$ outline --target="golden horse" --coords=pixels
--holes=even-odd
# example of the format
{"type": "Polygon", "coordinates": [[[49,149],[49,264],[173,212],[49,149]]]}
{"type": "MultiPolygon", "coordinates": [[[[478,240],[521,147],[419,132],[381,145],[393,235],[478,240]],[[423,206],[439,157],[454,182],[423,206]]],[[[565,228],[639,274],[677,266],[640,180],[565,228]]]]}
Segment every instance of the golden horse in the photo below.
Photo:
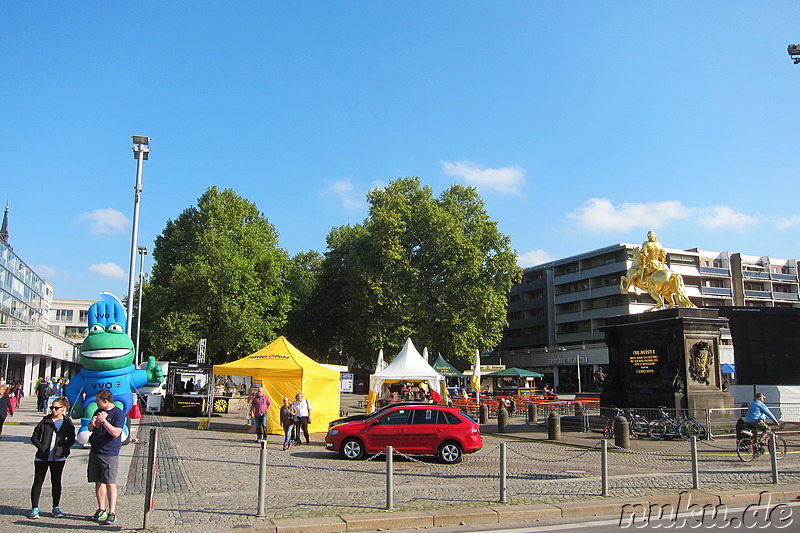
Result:
{"type": "Polygon", "coordinates": [[[677,307],[696,307],[685,294],[682,276],[667,268],[658,269],[642,276],[642,272],[640,256],[640,247],[634,247],[633,252],[633,266],[627,271],[626,275],[620,278],[620,290],[622,294],[627,294],[632,286],[648,293],[657,304],[646,310],[651,311],[664,307],[672,308],[677,307]]]}

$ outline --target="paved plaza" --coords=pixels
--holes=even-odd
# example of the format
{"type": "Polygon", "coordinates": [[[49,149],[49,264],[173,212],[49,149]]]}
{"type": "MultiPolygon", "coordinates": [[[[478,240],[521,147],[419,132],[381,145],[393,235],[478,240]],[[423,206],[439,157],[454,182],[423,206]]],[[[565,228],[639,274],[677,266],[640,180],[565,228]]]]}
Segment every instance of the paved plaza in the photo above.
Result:
{"type": "MultiPolygon", "coordinates": [[[[37,521],[27,519],[34,450],[28,439],[39,416],[27,398],[14,417],[8,419],[0,446],[3,482],[0,492],[0,524],[18,531],[94,530],[132,530],[142,528],[149,430],[157,428],[159,461],[154,508],[149,519],[150,530],[163,532],[214,531],[331,531],[413,528],[419,517],[430,517],[430,525],[472,523],[477,520],[523,522],[526,516],[566,516],[565,509],[580,509],[588,515],[617,512],[625,502],[672,498],[692,488],[690,444],[682,441],[631,441],[631,451],[612,451],[609,455],[609,497],[601,497],[600,434],[564,432],[560,443],[547,442],[547,432],[513,416],[508,433],[496,434],[494,425],[484,426],[484,448],[457,465],[445,465],[432,458],[394,457],[394,512],[386,512],[386,462],[383,454],[353,463],[325,450],[322,434],[313,434],[311,443],[282,452],[280,437],[271,434],[266,451],[265,517],[257,518],[260,447],[246,428],[243,414],[216,415],[208,429],[198,429],[198,419],[146,414],[138,427],[139,444],[124,446],[120,464],[118,526],[99,526],[86,519],[96,509],[91,485],[84,480],[88,450],[75,448],[66,465],[61,509],[68,515],[60,520],[50,517],[49,477],[41,498],[42,517],[37,521]],[[507,503],[500,503],[500,449],[505,442],[507,453],[507,503]]],[[[769,455],[744,464],[737,458],[731,438],[699,442],[700,490],[691,492],[697,501],[707,498],[757,504],[760,491],[772,491],[779,499],[794,500],[800,493],[800,435],[786,434],[791,453],[779,463],[779,485],[773,485],[769,455]]],[[[345,398],[342,406],[348,409],[350,398],[345,398]]]]}

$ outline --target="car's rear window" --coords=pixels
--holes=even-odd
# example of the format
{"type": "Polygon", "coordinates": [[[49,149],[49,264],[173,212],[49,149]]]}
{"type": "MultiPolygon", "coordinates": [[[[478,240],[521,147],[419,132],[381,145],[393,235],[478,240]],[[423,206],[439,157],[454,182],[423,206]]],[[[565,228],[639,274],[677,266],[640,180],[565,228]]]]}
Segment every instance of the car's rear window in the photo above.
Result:
{"type": "Polygon", "coordinates": [[[430,409],[416,409],[412,411],[411,424],[439,424],[443,423],[440,419],[441,411],[430,409]]]}

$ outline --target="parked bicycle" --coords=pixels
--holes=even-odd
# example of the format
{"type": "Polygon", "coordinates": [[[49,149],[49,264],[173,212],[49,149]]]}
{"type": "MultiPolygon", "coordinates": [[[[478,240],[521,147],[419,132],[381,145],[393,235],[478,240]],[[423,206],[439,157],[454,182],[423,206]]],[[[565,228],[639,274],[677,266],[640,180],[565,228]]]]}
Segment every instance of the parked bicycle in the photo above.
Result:
{"type": "Polygon", "coordinates": [[[779,435],[773,431],[766,434],[763,441],[758,437],[757,432],[750,425],[741,431],[742,438],[737,441],[737,454],[740,459],[745,462],[749,462],[769,451],[770,447],[769,444],[771,439],[775,439],[775,445],[776,459],[779,460],[784,458],[787,452],[787,446],[785,440],[779,435]]]}
{"type": "Polygon", "coordinates": [[[649,427],[649,434],[652,439],[671,439],[678,436],[685,440],[689,440],[692,436],[700,438],[705,434],[705,428],[695,420],[688,418],[683,412],[676,416],[671,416],[665,406],[659,407],[660,413],[660,418],[656,420],[651,421],[649,427]]]}
{"type": "Polygon", "coordinates": [[[604,438],[613,438],[614,434],[614,427],[615,419],[620,416],[624,417],[625,415],[624,411],[619,408],[613,407],[617,413],[612,417],[605,416],[605,425],[602,432],[604,438]]]}
{"type": "Polygon", "coordinates": [[[643,439],[649,435],[649,421],[643,416],[636,414],[635,410],[629,409],[628,411],[629,431],[631,436],[638,439],[643,439]]]}

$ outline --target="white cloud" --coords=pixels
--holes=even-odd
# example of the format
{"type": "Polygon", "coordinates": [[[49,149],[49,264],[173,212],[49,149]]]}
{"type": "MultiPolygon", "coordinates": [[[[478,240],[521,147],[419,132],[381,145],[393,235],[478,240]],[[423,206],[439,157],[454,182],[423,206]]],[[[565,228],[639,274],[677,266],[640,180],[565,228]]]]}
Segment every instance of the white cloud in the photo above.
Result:
{"type": "Polygon", "coordinates": [[[331,184],[325,189],[321,190],[318,194],[322,197],[333,197],[338,198],[344,208],[348,210],[355,210],[362,209],[366,204],[364,194],[357,193],[351,179],[347,179],[339,180],[331,184]]]}
{"type": "Polygon", "coordinates": [[[697,223],[702,227],[709,229],[722,229],[743,230],[756,225],[759,223],[758,219],[752,216],[740,213],[726,206],[714,206],[709,208],[699,209],[697,211],[703,214],[697,218],[697,223]]]}
{"type": "Polygon", "coordinates": [[[88,213],[84,213],[79,216],[79,221],[88,221],[91,234],[95,235],[112,234],[127,228],[129,224],[129,219],[122,213],[112,208],[98,209],[88,213]]]}
{"type": "Polygon", "coordinates": [[[442,161],[442,169],[445,174],[463,179],[467,184],[481,188],[494,189],[501,192],[518,195],[525,180],[525,170],[518,166],[514,166],[495,168],[485,168],[480,164],[470,161],[461,161],[454,163],[447,161],[442,161]]]}
{"type": "Polygon", "coordinates": [[[517,261],[518,266],[525,268],[538,265],[551,261],[555,258],[550,254],[542,250],[534,250],[518,256],[517,261]]]}
{"type": "Polygon", "coordinates": [[[792,217],[782,219],[778,219],[775,223],[775,227],[778,229],[790,229],[800,225],[800,214],[792,217]]]}
{"type": "Polygon", "coordinates": [[[625,232],[637,227],[645,227],[649,229],[659,229],[671,221],[690,217],[693,209],[685,207],[678,201],[669,201],[642,203],[624,203],[614,206],[608,198],[590,198],[583,206],[568,214],[568,218],[575,220],[578,227],[594,233],[615,232],[625,232]]]}
{"type": "Polygon", "coordinates": [[[36,266],[31,266],[32,270],[38,275],[43,278],[48,279],[52,279],[57,277],[57,273],[56,269],[47,265],[38,265],[36,266]]]}
{"type": "Polygon", "coordinates": [[[119,279],[126,279],[126,274],[120,266],[114,263],[110,263],[94,264],[89,266],[89,271],[100,276],[119,279]]]}

